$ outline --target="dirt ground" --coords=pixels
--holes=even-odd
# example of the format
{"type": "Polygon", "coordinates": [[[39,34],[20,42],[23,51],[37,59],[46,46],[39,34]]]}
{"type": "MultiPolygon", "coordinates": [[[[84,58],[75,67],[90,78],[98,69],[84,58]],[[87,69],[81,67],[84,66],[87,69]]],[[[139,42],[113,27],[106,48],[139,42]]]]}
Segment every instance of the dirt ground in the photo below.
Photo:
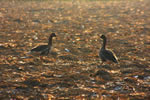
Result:
{"type": "Polygon", "coordinates": [[[75,1],[67,0],[65,1],[61,0],[47,0],[43,1],[37,0],[1,0],[0,3],[0,100],[65,100],[63,99],[71,100],[150,100],[150,45],[150,0],[129,0],[97,1],[73,0],[75,1]],[[98,55],[102,44],[100,37],[102,34],[106,35],[108,39],[107,48],[112,49],[115,53],[119,60],[119,64],[107,63],[107,62],[101,65],[101,60],[98,55]],[[53,32],[56,32],[57,38],[53,38],[53,49],[49,55],[42,58],[38,55],[32,55],[28,53],[32,48],[38,45],[47,43],[49,35],[53,32]]]}

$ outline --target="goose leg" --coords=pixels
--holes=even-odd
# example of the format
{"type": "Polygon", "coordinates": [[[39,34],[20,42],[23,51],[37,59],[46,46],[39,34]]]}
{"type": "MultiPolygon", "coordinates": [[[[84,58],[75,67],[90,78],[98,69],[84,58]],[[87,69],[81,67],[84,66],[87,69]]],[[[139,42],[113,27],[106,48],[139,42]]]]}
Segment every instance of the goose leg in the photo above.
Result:
{"type": "Polygon", "coordinates": [[[43,60],[43,56],[40,56],[40,60],[43,60]]]}

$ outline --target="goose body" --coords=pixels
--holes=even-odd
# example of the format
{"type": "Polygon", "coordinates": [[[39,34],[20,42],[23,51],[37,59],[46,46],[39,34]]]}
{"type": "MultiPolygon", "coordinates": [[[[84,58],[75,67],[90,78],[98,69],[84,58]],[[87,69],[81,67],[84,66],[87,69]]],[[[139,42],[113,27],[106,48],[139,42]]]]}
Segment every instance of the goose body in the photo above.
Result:
{"type": "Polygon", "coordinates": [[[31,50],[31,52],[37,52],[41,54],[42,55],[48,55],[49,51],[50,52],[52,45],[52,38],[57,36],[54,34],[56,33],[53,33],[49,36],[49,40],[47,45],[41,45],[36,47],[31,50]]]}
{"type": "Polygon", "coordinates": [[[107,60],[114,62],[114,63],[118,63],[117,58],[113,52],[109,50],[106,49],[106,41],[107,43],[106,39],[107,40],[105,36],[103,34],[101,37],[103,40],[103,44],[100,50],[99,55],[102,61],[102,62],[109,61],[107,60]]]}

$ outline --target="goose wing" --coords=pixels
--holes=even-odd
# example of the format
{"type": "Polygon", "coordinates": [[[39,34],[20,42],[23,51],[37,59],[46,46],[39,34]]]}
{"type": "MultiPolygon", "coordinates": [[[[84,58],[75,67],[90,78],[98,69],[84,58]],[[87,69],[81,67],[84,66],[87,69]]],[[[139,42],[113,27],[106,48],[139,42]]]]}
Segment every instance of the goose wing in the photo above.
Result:
{"type": "Polygon", "coordinates": [[[31,50],[31,52],[41,52],[49,47],[47,46],[49,45],[41,45],[37,47],[36,47],[31,50]]]}
{"type": "Polygon", "coordinates": [[[106,57],[104,58],[112,61],[116,63],[118,63],[117,60],[117,59],[114,53],[109,50],[103,50],[102,53],[103,51],[102,55],[103,53],[103,57],[106,57]]]}
{"type": "Polygon", "coordinates": [[[41,55],[48,55],[48,54],[50,50],[51,49],[47,47],[47,48],[42,51],[41,50],[41,55]]]}

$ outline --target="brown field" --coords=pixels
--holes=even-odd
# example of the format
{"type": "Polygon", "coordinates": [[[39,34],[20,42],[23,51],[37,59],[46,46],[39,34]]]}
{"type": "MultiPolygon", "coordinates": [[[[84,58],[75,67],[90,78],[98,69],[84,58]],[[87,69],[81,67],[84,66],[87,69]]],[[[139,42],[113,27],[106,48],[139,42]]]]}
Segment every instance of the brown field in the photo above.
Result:
{"type": "Polygon", "coordinates": [[[72,100],[150,100],[150,25],[150,0],[128,0],[96,1],[74,0],[74,3],[70,0],[63,1],[63,0],[21,0],[1,0],[0,3],[0,100],[65,100],[63,99],[72,100]],[[102,44],[100,37],[104,33],[108,39],[108,43],[107,47],[113,50],[116,54],[119,60],[119,64],[112,64],[106,63],[101,66],[101,60],[98,55],[102,44]],[[53,48],[50,54],[40,59],[40,56],[30,55],[28,53],[32,48],[38,45],[47,43],[49,35],[53,32],[57,33],[57,38],[53,38],[53,48]]]}

